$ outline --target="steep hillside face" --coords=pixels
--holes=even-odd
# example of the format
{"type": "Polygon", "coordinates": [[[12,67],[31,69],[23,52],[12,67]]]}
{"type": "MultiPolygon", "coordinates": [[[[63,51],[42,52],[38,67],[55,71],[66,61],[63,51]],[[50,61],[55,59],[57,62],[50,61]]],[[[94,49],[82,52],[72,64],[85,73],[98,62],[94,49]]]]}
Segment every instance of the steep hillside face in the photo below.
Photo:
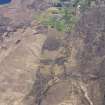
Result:
{"type": "Polygon", "coordinates": [[[73,37],[75,41],[73,44],[74,45],[76,50],[77,50],[75,57],[76,62],[76,66],[78,67],[76,70],[76,72],[81,74],[82,78],[85,81],[83,82],[87,82],[87,91],[90,98],[93,103],[93,105],[104,105],[104,99],[105,89],[104,91],[105,86],[104,82],[105,78],[105,67],[104,69],[105,61],[104,57],[105,55],[105,46],[104,48],[105,42],[104,44],[105,36],[104,38],[105,32],[105,9],[104,7],[102,8],[95,8],[91,9],[84,14],[78,24],[76,28],[76,32],[74,32],[73,37]]]}
{"type": "Polygon", "coordinates": [[[81,17],[74,30],[70,35],[66,34],[62,32],[59,32],[53,29],[49,29],[45,36],[43,30],[42,32],[43,27],[38,27],[39,23],[33,20],[33,16],[35,11],[39,11],[49,7],[46,0],[29,0],[12,0],[12,2],[8,5],[0,7],[0,105],[105,105],[105,8],[100,6],[101,7],[94,7],[86,11],[81,17]]]}
{"type": "Polygon", "coordinates": [[[40,61],[40,65],[36,75],[36,79],[32,89],[25,100],[24,100],[26,105],[104,105],[105,103],[104,99],[105,97],[105,69],[104,64],[105,66],[105,58],[104,60],[105,52],[104,44],[105,36],[104,38],[105,32],[105,8],[101,7],[102,8],[92,8],[86,11],[83,15],[80,20],[77,24],[74,32],[70,35],[65,38],[65,34],[62,38],[57,36],[59,36],[59,35],[63,36],[63,34],[55,32],[54,29],[48,36],[43,45],[42,50],[40,61]]]}

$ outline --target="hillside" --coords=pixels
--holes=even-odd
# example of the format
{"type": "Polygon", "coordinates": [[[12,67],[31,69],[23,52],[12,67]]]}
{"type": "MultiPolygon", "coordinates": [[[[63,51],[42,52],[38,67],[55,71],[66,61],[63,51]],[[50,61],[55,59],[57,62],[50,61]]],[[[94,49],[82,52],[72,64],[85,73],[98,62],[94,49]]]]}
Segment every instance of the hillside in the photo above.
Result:
{"type": "Polygon", "coordinates": [[[80,1],[76,0],[72,1],[68,0],[56,0],[52,1],[46,0],[12,0],[12,2],[8,4],[4,5],[0,5],[0,105],[104,105],[105,103],[105,4],[103,0],[95,0],[90,1],[88,0],[80,1]]]}

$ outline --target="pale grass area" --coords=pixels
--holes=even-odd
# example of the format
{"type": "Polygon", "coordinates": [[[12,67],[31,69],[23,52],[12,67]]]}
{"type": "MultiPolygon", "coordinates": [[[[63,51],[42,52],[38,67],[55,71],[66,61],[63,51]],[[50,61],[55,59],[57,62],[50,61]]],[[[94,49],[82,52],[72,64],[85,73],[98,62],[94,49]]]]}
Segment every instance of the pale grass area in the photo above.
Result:
{"type": "Polygon", "coordinates": [[[35,29],[30,27],[25,30],[22,31],[21,29],[17,30],[18,31],[12,34],[14,34],[13,37],[10,38],[12,39],[4,43],[6,45],[7,49],[0,48],[0,73],[1,71],[0,78],[0,105],[25,105],[21,103],[24,98],[30,91],[34,82],[35,76],[36,71],[39,65],[39,60],[41,52],[42,46],[45,40],[45,36],[40,34],[34,35],[35,31],[36,33],[35,29]],[[20,41],[17,45],[16,42],[17,40],[21,40],[20,41]]]}

